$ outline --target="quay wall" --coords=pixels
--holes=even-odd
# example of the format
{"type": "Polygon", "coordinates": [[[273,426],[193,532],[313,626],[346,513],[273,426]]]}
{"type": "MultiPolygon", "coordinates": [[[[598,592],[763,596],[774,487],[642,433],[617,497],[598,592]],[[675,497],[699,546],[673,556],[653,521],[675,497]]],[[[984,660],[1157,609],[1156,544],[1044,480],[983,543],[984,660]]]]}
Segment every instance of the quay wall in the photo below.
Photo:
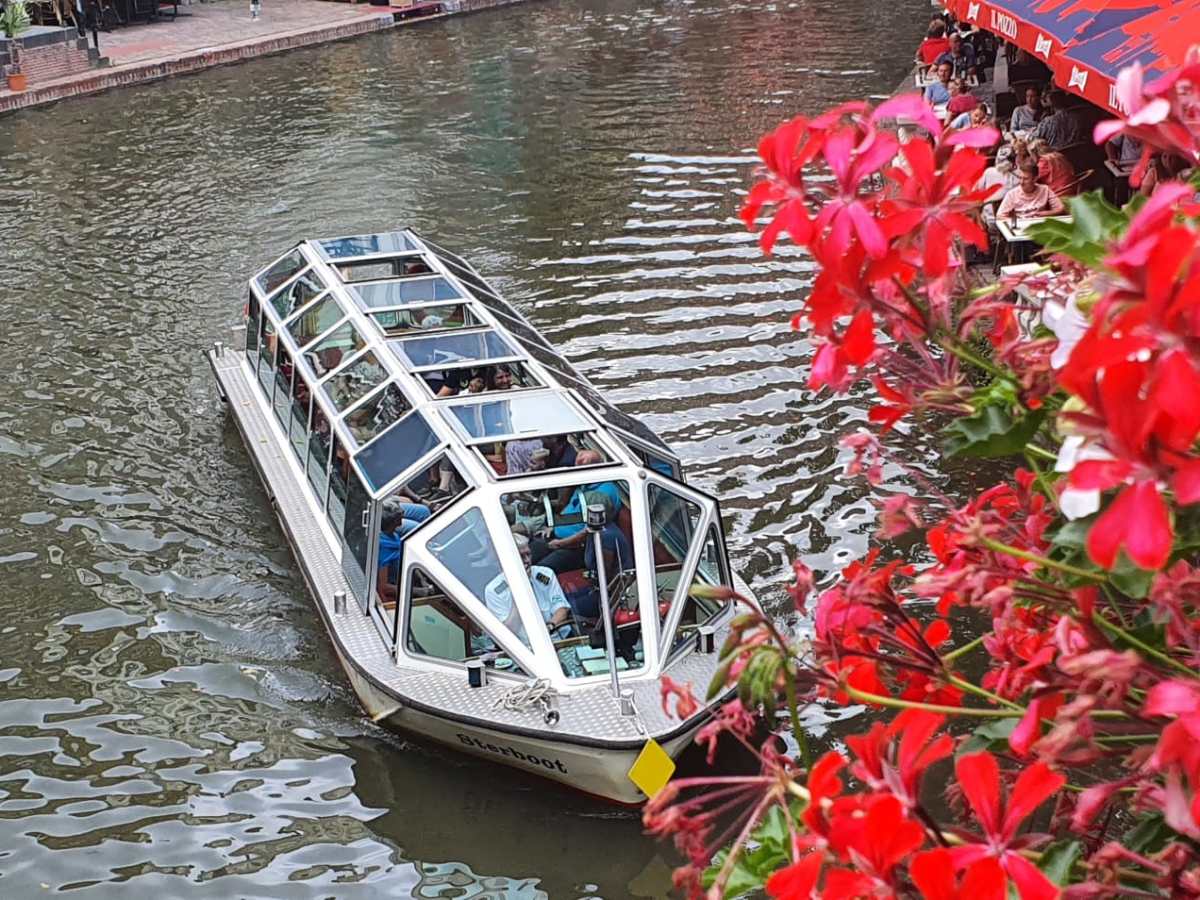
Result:
{"type": "Polygon", "coordinates": [[[379,13],[355,19],[265,35],[246,40],[174,54],[163,58],[112,65],[44,80],[46,73],[22,92],[5,91],[0,77],[0,115],[115,88],[144,83],[304,47],[351,38],[399,27],[418,24],[525,2],[529,0],[442,0],[441,11],[431,15],[404,16],[402,7],[383,8],[379,13]]]}

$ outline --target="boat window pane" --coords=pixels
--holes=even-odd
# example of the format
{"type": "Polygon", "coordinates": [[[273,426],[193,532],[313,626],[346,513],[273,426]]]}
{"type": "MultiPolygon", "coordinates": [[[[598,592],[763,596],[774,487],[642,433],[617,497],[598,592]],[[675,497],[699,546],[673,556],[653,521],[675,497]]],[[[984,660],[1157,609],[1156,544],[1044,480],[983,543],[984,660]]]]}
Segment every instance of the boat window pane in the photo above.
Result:
{"type": "Polygon", "coordinates": [[[577,432],[587,430],[590,424],[558,394],[523,394],[473,403],[441,407],[444,412],[461,426],[472,439],[533,434],[549,434],[577,432]]]}
{"type": "Polygon", "coordinates": [[[256,283],[264,295],[269,295],[290,279],[308,264],[298,248],[282,257],[256,277],[256,283]]]}
{"type": "Polygon", "coordinates": [[[376,313],[371,316],[389,338],[400,337],[424,331],[450,330],[487,324],[478,319],[465,304],[450,305],[416,308],[376,313]]]}
{"type": "MultiPolygon", "coordinates": [[[[510,588],[502,569],[485,522],[479,509],[473,507],[428,540],[427,547],[434,557],[456,576],[478,600],[486,605],[506,627],[529,647],[529,642],[521,625],[519,613],[512,600],[510,588]]],[[[477,647],[474,652],[484,652],[488,647],[477,647]]]]}
{"type": "Polygon", "coordinates": [[[369,544],[371,496],[357,475],[352,473],[349,477],[342,538],[343,551],[341,555],[342,570],[352,591],[365,611],[367,607],[369,580],[367,574],[369,544]]]}
{"type": "Polygon", "coordinates": [[[358,452],[356,459],[367,478],[372,491],[376,491],[384,487],[404,470],[438,446],[440,442],[420,413],[412,412],[395,424],[371,444],[358,452]]]}
{"type": "Polygon", "coordinates": [[[649,514],[660,622],[665,622],[682,573],[683,563],[701,517],[701,509],[697,504],[655,484],[649,484],[648,491],[649,514]]]}
{"type": "Polygon", "coordinates": [[[441,277],[435,277],[359,284],[351,289],[364,311],[376,308],[458,299],[462,299],[462,294],[448,281],[441,277]]]}
{"type": "Polygon", "coordinates": [[[338,259],[377,253],[414,251],[419,249],[413,240],[401,232],[349,236],[316,242],[322,252],[328,259],[338,259]]]}
{"type": "Polygon", "coordinates": [[[301,313],[286,325],[299,346],[303,347],[331,328],[345,317],[334,296],[329,295],[301,313]]]}
{"type": "Polygon", "coordinates": [[[346,366],[323,383],[323,390],[338,410],[345,410],[386,379],[387,373],[379,363],[373,351],[369,351],[346,366]]]}
{"type": "Polygon", "coordinates": [[[721,552],[721,546],[715,527],[710,527],[689,593],[671,645],[671,653],[693,641],[698,628],[716,615],[722,609],[722,603],[713,597],[705,596],[703,589],[729,584],[729,579],[721,552]]]}
{"type": "Polygon", "coordinates": [[[258,347],[259,343],[261,310],[257,298],[252,291],[248,291],[246,310],[246,328],[245,351],[252,368],[256,366],[258,358],[258,347]]]}
{"type": "Polygon", "coordinates": [[[390,383],[382,390],[377,392],[345,416],[345,425],[360,446],[365,444],[399,420],[411,407],[407,400],[397,385],[390,383]]]}
{"type": "Polygon", "coordinates": [[[329,459],[331,443],[331,424],[320,405],[314,402],[312,413],[307,452],[307,474],[319,504],[324,507],[326,500],[329,459]]]}
{"type": "Polygon", "coordinates": [[[391,491],[381,502],[381,552],[379,578],[377,591],[385,604],[396,599],[401,569],[398,553],[406,539],[467,491],[467,485],[448,456],[441,453],[437,458],[391,491]],[[383,555],[386,548],[390,553],[383,555]]]}
{"type": "Polygon", "coordinates": [[[300,371],[295,371],[293,379],[290,409],[289,442],[298,460],[303,464],[305,460],[308,434],[308,422],[312,397],[311,389],[300,371]]]}
{"type": "Polygon", "coordinates": [[[336,533],[340,535],[343,531],[348,484],[351,477],[351,462],[350,455],[340,436],[335,433],[330,465],[329,490],[327,508],[327,516],[336,533]]]}
{"type": "Polygon", "coordinates": [[[359,262],[339,262],[335,267],[344,282],[353,283],[419,276],[433,274],[433,270],[422,256],[416,255],[405,256],[359,262]]]}
{"type": "Polygon", "coordinates": [[[446,263],[451,263],[465,269],[470,269],[469,265],[458,255],[428,240],[424,240],[426,247],[431,250],[446,263]]]}
{"type": "Polygon", "coordinates": [[[514,361],[492,365],[463,367],[422,373],[422,378],[435,398],[443,399],[465,393],[472,394],[484,394],[497,391],[531,389],[545,386],[524,363],[514,361]]]}
{"type": "Polygon", "coordinates": [[[268,398],[270,397],[277,341],[275,329],[268,316],[262,315],[260,319],[260,329],[258,343],[259,355],[258,376],[268,398]]]}
{"type": "MultiPolygon", "coordinates": [[[[410,576],[409,615],[406,631],[406,646],[409,653],[461,663],[482,653],[494,653],[498,645],[470,616],[454,598],[422,570],[414,568],[410,576]]],[[[498,670],[527,674],[506,655],[491,659],[491,664],[498,670]]]]}
{"type": "Polygon", "coordinates": [[[498,292],[485,281],[472,269],[464,265],[458,265],[452,260],[446,260],[448,267],[452,273],[468,286],[481,300],[485,299],[485,295],[498,298],[498,292]]]}
{"type": "Polygon", "coordinates": [[[289,350],[281,344],[279,351],[273,395],[273,410],[286,435],[288,429],[291,389],[295,366],[289,350]]]}
{"type": "Polygon", "coordinates": [[[315,270],[309,269],[276,293],[270,298],[270,302],[281,319],[286,319],[313,299],[327,288],[315,270]]]}
{"type": "Polygon", "coordinates": [[[366,346],[366,342],[353,324],[348,321],[334,329],[305,352],[305,357],[320,368],[320,372],[327,372],[335,369],[366,346]]]}
{"type": "Polygon", "coordinates": [[[442,365],[447,366],[456,363],[486,360],[519,355],[509,344],[494,331],[448,334],[390,342],[390,346],[413,367],[442,365]]]}

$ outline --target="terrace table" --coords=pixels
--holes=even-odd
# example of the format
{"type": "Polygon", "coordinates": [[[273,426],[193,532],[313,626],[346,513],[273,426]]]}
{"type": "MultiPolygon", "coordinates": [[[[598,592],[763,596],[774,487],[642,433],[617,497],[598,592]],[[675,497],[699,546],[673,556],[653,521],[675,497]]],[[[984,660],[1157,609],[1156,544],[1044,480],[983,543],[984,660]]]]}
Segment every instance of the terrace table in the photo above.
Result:
{"type": "Polygon", "coordinates": [[[1071,220],[1070,216],[1038,217],[1018,218],[1015,223],[1010,219],[996,219],[997,230],[1006,243],[1007,247],[1007,260],[1010,265],[1014,262],[1014,257],[1018,255],[1018,249],[1023,257],[1028,248],[1022,245],[1032,244],[1032,239],[1028,234],[1028,228],[1035,224],[1052,219],[1067,222],[1071,220]]]}

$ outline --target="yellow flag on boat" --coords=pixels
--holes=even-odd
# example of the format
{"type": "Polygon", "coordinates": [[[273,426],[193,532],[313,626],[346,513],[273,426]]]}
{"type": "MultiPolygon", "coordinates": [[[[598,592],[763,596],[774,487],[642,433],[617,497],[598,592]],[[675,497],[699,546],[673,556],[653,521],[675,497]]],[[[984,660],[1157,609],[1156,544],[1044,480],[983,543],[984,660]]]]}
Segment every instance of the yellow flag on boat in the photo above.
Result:
{"type": "Polygon", "coordinates": [[[629,779],[651,800],[668,782],[676,768],[675,762],[653,738],[647,740],[640,753],[628,773],[629,779]]]}

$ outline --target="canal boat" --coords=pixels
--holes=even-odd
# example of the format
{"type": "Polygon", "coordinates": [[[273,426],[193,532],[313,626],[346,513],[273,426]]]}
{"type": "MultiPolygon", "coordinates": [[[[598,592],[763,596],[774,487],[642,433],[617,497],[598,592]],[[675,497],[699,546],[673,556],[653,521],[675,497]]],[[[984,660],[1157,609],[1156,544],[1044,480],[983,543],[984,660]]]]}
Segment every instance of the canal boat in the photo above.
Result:
{"type": "Polygon", "coordinates": [[[652,430],[610,402],[464,259],[409,230],[301,242],[250,279],[239,336],[206,352],[223,399],[278,516],[335,651],[366,712],[378,723],[620,803],[640,804],[660,786],[678,755],[726,694],[680,720],[662,701],[660,677],[667,675],[704,697],[735,610],[720,585],[748,594],[748,588],[730,569],[717,499],[686,483],[680,459],[652,430]]]}

